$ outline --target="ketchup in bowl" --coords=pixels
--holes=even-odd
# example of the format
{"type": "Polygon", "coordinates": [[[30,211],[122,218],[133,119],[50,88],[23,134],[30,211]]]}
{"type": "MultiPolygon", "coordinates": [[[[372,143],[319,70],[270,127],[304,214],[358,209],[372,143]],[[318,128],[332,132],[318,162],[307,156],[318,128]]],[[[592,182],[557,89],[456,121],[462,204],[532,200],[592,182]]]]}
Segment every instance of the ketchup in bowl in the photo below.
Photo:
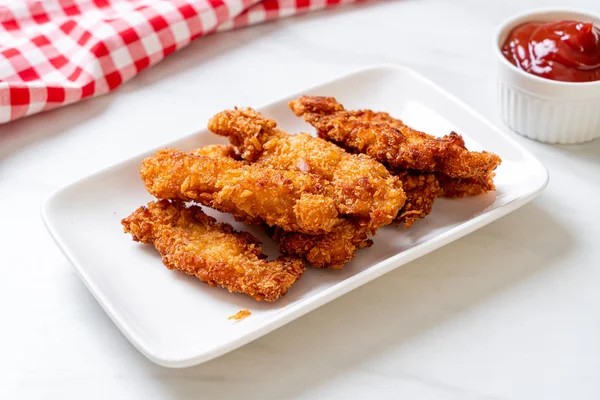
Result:
{"type": "Polygon", "coordinates": [[[588,82],[600,80],[600,29],[589,22],[567,21],[555,21],[551,22],[531,22],[516,27],[509,35],[502,48],[502,52],[507,59],[518,68],[536,76],[558,81],[573,82],[588,82]]]}

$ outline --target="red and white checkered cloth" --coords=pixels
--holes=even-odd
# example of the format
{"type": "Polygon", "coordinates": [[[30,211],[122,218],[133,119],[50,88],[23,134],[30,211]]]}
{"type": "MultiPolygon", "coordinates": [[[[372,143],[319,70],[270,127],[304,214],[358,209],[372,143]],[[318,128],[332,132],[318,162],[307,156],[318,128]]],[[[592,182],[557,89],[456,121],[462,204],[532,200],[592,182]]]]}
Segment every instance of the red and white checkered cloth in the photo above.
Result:
{"type": "Polygon", "coordinates": [[[342,3],[356,2],[361,0],[55,0],[9,0],[4,6],[0,0],[0,123],[6,122],[71,103],[89,97],[107,93],[133,77],[142,70],[158,62],[171,53],[185,46],[194,39],[213,32],[241,27],[342,3]]]}

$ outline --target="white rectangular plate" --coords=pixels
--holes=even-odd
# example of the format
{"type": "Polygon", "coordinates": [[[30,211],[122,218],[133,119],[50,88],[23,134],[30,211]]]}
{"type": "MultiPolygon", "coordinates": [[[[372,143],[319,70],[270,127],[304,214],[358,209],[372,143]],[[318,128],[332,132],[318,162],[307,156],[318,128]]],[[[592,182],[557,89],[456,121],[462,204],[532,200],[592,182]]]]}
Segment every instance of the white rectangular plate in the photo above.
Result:
{"type": "MultiPolygon", "coordinates": [[[[152,199],[143,187],[138,171],[142,159],[156,149],[109,168],[55,192],[43,205],[42,214],[48,230],[96,299],[129,340],[152,361],[167,367],[183,367],[201,363],[239,347],[396,268],[474,231],[524,205],[546,186],[549,177],[545,167],[526,150],[448,93],[409,69],[397,67],[376,67],[354,73],[299,93],[334,96],[350,109],[363,108],[387,111],[416,128],[440,136],[454,130],[464,135],[470,150],[484,149],[498,153],[504,159],[496,174],[497,192],[460,200],[438,199],[431,215],[407,230],[402,227],[388,226],[379,231],[371,248],[359,251],[357,257],[342,270],[309,270],[285,297],[274,303],[257,302],[241,294],[232,294],[223,289],[210,287],[192,277],[165,269],[156,251],[150,246],[135,243],[122,230],[120,220],[152,199]],[[228,317],[245,308],[252,312],[251,316],[239,322],[230,321],[228,317]]],[[[275,119],[283,129],[291,133],[314,130],[289,111],[286,103],[300,94],[296,94],[258,109],[268,117],[275,119]]],[[[224,143],[223,139],[204,130],[167,146],[186,150],[212,143],[224,143]]],[[[220,220],[232,223],[236,229],[250,231],[264,242],[265,252],[271,256],[277,255],[276,247],[260,229],[236,223],[227,215],[208,210],[220,220]]]]}

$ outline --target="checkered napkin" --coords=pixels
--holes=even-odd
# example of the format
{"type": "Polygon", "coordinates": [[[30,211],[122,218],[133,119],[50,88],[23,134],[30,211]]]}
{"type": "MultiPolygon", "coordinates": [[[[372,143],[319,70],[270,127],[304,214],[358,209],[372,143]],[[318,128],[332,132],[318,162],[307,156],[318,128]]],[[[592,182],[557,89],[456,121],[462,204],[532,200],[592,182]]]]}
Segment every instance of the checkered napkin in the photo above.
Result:
{"type": "Polygon", "coordinates": [[[199,37],[213,32],[232,29],[343,3],[355,2],[359,0],[9,0],[0,0],[0,124],[111,91],[140,72],[199,37]]]}

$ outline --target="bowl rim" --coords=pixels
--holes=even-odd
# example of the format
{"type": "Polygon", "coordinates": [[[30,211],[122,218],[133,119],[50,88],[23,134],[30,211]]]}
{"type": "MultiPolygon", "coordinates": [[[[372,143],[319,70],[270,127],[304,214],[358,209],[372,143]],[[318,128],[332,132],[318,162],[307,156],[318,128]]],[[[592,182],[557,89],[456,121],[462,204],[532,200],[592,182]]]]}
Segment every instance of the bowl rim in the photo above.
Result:
{"type": "Polygon", "coordinates": [[[502,52],[499,40],[507,31],[515,28],[517,22],[520,24],[535,20],[535,18],[544,14],[564,13],[567,14],[577,14],[588,17],[594,20],[594,25],[600,28],[600,15],[580,9],[574,8],[536,8],[521,13],[515,14],[501,22],[496,28],[493,38],[493,44],[496,56],[499,57],[501,63],[514,71],[519,75],[525,78],[539,83],[557,87],[587,88],[600,86],[600,80],[587,82],[575,82],[559,81],[541,77],[531,74],[520,69],[508,61],[502,52]]]}

